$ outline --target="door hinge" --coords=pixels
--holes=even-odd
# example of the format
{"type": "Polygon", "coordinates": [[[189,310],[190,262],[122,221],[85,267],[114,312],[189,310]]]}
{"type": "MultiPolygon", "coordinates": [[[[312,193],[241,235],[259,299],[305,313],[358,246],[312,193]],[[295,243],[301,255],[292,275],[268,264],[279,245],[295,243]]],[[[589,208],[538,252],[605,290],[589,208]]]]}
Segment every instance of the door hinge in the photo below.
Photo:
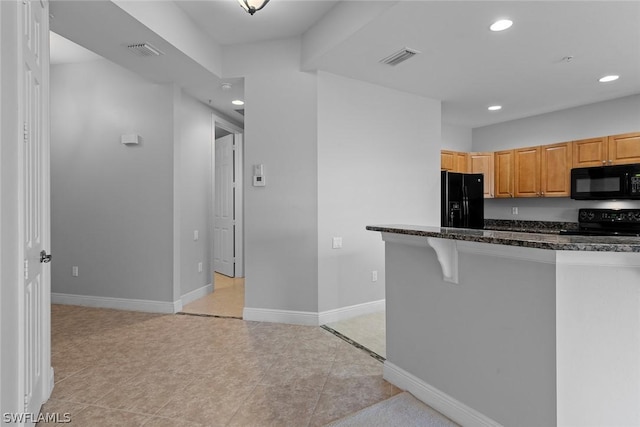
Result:
{"type": "Polygon", "coordinates": [[[28,259],[25,259],[24,262],[24,278],[26,281],[29,277],[29,263],[28,259]]]}
{"type": "Polygon", "coordinates": [[[23,127],[23,140],[25,143],[28,142],[29,136],[29,130],[27,122],[24,122],[23,127]]]}

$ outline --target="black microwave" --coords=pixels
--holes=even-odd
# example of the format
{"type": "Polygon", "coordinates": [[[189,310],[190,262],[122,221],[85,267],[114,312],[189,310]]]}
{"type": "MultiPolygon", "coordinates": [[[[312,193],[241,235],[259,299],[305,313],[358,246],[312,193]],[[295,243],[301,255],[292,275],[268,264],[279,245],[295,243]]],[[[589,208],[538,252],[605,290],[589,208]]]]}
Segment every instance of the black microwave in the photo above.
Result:
{"type": "Polygon", "coordinates": [[[640,164],[631,164],[627,165],[603,166],[594,167],[576,168],[571,170],[571,198],[579,200],[627,199],[640,199],[640,164]]]}

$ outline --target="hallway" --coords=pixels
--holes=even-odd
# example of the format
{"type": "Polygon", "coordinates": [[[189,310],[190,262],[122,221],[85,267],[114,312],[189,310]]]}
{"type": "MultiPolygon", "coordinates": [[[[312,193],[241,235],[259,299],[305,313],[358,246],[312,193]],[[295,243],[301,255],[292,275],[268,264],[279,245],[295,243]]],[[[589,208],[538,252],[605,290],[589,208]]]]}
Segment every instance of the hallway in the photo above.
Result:
{"type": "Polygon", "coordinates": [[[232,278],[218,273],[214,273],[214,279],[215,287],[213,292],[188,304],[183,307],[182,313],[242,319],[244,304],[244,278],[240,277],[232,278]]]}

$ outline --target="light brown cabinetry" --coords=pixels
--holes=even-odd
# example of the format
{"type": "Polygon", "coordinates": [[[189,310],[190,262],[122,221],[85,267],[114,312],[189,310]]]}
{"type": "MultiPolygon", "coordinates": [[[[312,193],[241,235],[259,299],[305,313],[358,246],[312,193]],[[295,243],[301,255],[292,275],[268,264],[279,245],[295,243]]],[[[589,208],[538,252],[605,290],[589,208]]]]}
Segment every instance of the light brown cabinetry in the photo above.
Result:
{"type": "Polygon", "coordinates": [[[484,176],[484,198],[494,198],[494,152],[473,152],[469,153],[468,168],[469,173],[482,173],[484,176]]]}
{"type": "Polygon", "coordinates": [[[559,144],[546,145],[541,147],[540,174],[540,184],[541,196],[546,197],[566,197],[570,196],[570,171],[572,163],[572,143],[561,143],[559,144]]]}
{"type": "Polygon", "coordinates": [[[514,197],[540,197],[540,157],[541,147],[529,147],[514,150],[514,197]]]}
{"type": "Polygon", "coordinates": [[[506,198],[513,197],[514,160],[514,150],[506,150],[504,151],[499,151],[494,153],[494,162],[495,174],[494,172],[495,186],[494,197],[499,198],[506,198]]]}
{"type": "Polygon", "coordinates": [[[640,132],[636,133],[632,133],[609,136],[608,139],[608,152],[609,156],[608,161],[612,164],[625,164],[640,163],[640,132]]]}
{"type": "Polygon", "coordinates": [[[441,150],[441,170],[447,170],[445,171],[465,173],[468,171],[468,153],[464,152],[460,152],[447,150],[441,150]]]}
{"type": "Polygon", "coordinates": [[[584,167],[623,164],[640,163],[640,133],[630,133],[575,141],[573,141],[573,167],[584,167]]]}

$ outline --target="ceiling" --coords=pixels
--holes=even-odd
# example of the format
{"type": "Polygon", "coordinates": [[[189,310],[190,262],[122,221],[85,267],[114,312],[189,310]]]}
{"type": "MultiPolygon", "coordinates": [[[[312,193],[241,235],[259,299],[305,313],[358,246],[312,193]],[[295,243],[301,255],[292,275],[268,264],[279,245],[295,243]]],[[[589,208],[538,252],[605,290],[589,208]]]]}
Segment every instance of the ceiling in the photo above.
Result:
{"type": "MultiPolygon", "coordinates": [[[[346,1],[273,0],[253,16],[243,11],[235,0],[191,1],[179,0],[174,3],[200,31],[225,50],[239,44],[302,36],[325,23],[325,34],[342,34],[313,60],[313,68],[440,100],[443,104],[443,122],[472,128],[640,93],[640,1],[446,1],[408,0],[389,2],[353,0],[364,21],[350,31],[340,31],[355,20],[339,17],[346,1]],[[378,63],[381,59],[403,47],[414,48],[422,53],[394,67],[378,63]],[[500,34],[487,30],[493,21],[505,17],[514,20],[514,26],[500,34]],[[619,74],[620,80],[604,84],[597,79],[608,74],[619,74]],[[487,106],[501,104],[502,110],[489,113],[487,106]],[[367,14],[374,6],[378,12],[367,14]]],[[[51,4],[52,30],[128,68],[159,82],[174,81],[194,96],[210,104],[235,122],[242,123],[244,119],[230,103],[231,99],[243,97],[243,76],[219,76],[209,71],[110,2],[54,0],[51,4]],[[128,41],[145,39],[167,54],[162,58],[145,64],[121,49],[128,41]],[[220,87],[223,82],[233,83],[233,90],[223,91],[220,87]]]]}

